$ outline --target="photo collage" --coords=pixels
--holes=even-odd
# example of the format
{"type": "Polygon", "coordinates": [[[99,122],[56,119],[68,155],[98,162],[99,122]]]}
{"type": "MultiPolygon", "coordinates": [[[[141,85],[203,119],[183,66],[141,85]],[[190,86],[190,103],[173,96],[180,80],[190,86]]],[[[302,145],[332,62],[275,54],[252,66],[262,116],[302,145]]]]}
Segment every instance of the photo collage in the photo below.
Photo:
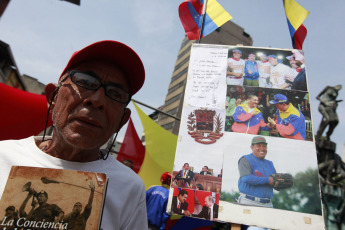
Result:
{"type": "Polygon", "coordinates": [[[283,49],[194,44],[191,53],[183,108],[173,171],[173,182],[171,188],[168,209],[171,213],[204,219],[274,228],[284,228],[279,218],[284,218],[284,225],[298,226],[305,229],[323,225],[322,212],[318,179],[317,159],[314,142],[305,63],[303,51],[283,49]],[[278,217],[271,222],[272,215],[278,217]],[[261,216],[262,211],[266,213],[265,217],[261,216]]]}

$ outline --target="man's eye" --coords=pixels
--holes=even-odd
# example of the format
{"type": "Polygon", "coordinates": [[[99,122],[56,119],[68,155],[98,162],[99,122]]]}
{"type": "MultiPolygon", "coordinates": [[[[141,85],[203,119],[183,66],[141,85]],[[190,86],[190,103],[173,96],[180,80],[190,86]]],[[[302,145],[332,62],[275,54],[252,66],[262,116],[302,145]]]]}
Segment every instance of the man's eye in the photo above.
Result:
{"type": "Polygon", "coordinates": [[[111,88],[107,90],[108,95],[112,98],[119,99],[123,99],[123,93],[117,88],[111,88]]]}

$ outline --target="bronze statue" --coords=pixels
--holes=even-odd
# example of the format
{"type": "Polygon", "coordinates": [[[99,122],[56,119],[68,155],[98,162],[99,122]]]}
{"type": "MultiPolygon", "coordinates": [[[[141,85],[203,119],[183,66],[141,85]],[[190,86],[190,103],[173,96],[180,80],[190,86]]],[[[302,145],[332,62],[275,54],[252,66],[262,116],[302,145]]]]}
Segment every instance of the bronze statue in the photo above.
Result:
{"type": "Polygon", "coordinates": [[[333,87],[331,86],[326,86],[319,94],[316,98],[316,99],[320,100],[319,111],[323,116],[318,130],[316,135],[315,138],[317,140],[321,138],[322,134],[328,125],[328,130],[326,136],[327,140],[330,140],[330,137],[333,132],[334,129],[337,125],[339,121],[336,111],[337,106],[339,101],[340,102],[344,100],[336,100],[337,96],[338,96],[338,92],[342,87],[342,85],[337,85],[333,87]]]}

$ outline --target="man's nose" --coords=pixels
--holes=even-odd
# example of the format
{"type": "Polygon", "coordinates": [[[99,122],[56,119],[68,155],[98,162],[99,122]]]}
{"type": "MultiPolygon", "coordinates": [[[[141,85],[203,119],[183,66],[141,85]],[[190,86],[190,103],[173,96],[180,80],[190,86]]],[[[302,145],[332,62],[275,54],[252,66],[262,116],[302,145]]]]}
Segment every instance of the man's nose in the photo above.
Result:
{"type": "Polygon", "coordinates": [[[84,100],[84,105],[88,105],[93,107],[97,109],[103,110],[105,107],[106,97],[105,93],[105,89],[102,87],[101,86],[98,90],[94,91],[90,91],[90,93],[88,95],[84,100]]]}

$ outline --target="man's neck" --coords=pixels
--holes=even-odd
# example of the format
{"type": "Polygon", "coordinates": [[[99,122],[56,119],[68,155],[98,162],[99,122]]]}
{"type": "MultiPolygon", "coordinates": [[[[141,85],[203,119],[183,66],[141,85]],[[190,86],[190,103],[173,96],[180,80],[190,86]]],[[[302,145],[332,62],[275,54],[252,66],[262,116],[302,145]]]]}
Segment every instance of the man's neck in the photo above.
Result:
{"type": "Polygon", "coordinates": [[[59,141],[59,137],[58,139],[57,136],[53,135],[52,138],[47,140],[43,142],[40,140],[36,140],[36,144],[39,149],[47,154],[57,158],[62,159],[67,161],[80,162],[89,162],[97,160],[99,155],[99,149],[84,150],[77,148],[75,148],[64,141],[59,141]]]}

